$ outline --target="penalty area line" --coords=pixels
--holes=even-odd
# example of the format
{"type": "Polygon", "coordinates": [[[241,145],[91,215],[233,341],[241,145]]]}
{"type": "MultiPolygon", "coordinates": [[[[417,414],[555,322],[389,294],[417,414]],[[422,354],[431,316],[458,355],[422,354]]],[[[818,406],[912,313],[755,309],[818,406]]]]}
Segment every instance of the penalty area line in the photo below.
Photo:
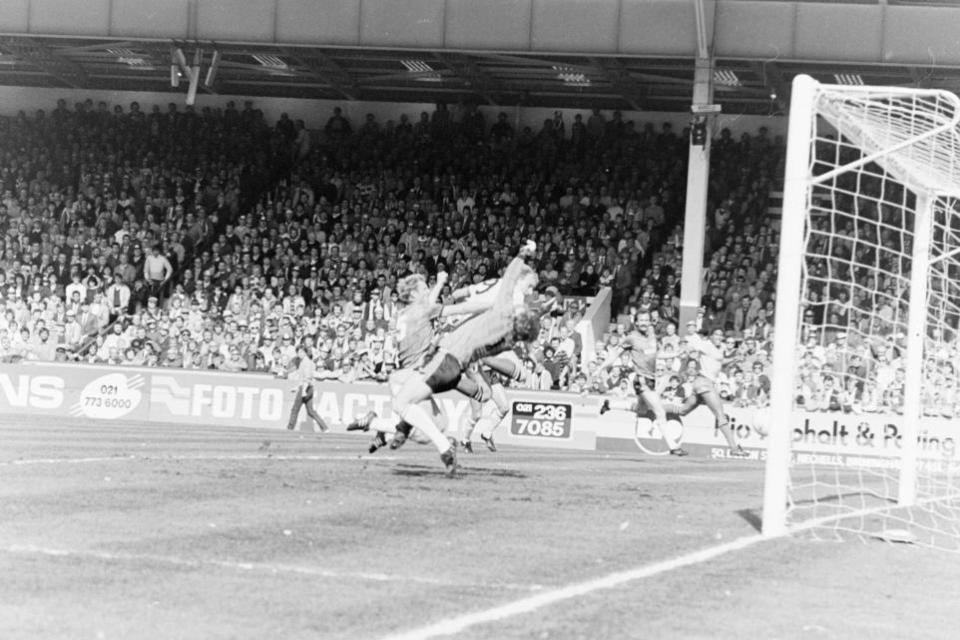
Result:
{"type": "Polygon", "coordinates": [[[480,624],[497,622],[572,598],[654,576],[711,560],[726,554],[744,549],[774,538],[758,534],[740,538],[725,544],[710,547],[662,561],[638,567],[630,570],[612,573],[599,578],[558,588],[515,600],[493,608],[450,618],[416,629],[386,637],[382,640],[422,640],[455,634],[480,624]]]}

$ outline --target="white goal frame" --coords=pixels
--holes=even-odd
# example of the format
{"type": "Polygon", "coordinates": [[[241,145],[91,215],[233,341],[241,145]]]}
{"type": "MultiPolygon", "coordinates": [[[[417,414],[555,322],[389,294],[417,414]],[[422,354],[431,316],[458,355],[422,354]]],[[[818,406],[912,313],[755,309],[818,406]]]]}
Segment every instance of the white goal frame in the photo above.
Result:
{"type": "Polygon", "coordinates": [[[958,197],[960,185],[924,176],[923,166],[891,159],[889,166],[883,161],[887,155],[956,129],[960,121],[960,99],[944,90],[883,87],[824,85],[802,74],[793,80],[789,125],[777,279],[770,416],[768,443],[763,507],[762,530],[765,536],[779,536],[789,532],[787,521],[794,406],[794,373],[798,367],[796,342],[800,326],[802,269],[805,249],[805,225],[813,188],[836,174],[875,161],[917,195],[916,202],[907,326],[903,414],[901,419],[902,449],[898,465],[898,506],[912,506],[916,500],[918,427],[922,412],[921,397],[928,275],[933,224],[933,204],[938,196],[958,197]],[[887,146],[876,140],[881,150],[867,149],[863,158],[813,177],[811,152],[819,99],[825,91],[853,96],[880,93],[885,96],[935,97],[955,105],[953,122],[938,124],[907,140],[897,140],[887,146]]]}

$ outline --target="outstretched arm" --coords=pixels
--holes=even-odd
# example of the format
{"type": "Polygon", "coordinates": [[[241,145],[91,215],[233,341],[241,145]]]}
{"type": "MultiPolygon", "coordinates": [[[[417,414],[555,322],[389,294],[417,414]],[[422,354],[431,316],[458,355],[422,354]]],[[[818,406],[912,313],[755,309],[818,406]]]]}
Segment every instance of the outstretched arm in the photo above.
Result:
{"type": "Polygon", "coordinates": [[[514,292],[517,284],[521,278],[533,272],[533,270],[526,264],[525,259],[533,254],[536,249],[536,244],[532,241],[528,240],[521,249],[517,257],[514,258],[507,267],[501,279],[499,286],[500,288],[497,294],[496,303],[499,305],[512,305],[514,292]]]}
{"type": "Polygon", "coordinates": [[[440,313],[441,316],[445,316],[470,315],[482,312],[492,307],[492,300],[475,299],[477,300],[468,300],[462,303],[454,305],[443,306],[440,313]]]}
{"type": "Polygon", "coordinates": [[[497,278],[462,287],[452,292],[451,299],[455,302],[474,296],[483,296],[491,299],[495,298],[499,291],[500,282],[497,278]]]}

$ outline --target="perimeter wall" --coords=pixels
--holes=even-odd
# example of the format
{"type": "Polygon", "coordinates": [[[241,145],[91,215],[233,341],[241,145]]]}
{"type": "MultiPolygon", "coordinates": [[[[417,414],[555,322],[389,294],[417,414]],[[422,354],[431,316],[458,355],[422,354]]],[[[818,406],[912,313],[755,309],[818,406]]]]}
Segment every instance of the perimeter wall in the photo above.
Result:
{"type": "MultiPolygon", "coordinates": [[[[0,372],[0,417],[7,419],[61,419],[80,428],[89,423],[116,422],[207,427],[214,426],[285,430],[293,398],[294,383],[267,375],[172,369],[45,363],[5,365],[0,372]]],[[[635,419],[627,412],[615,411],[599,416],[600,396],[519,390],[508,391],[512,411],[506,424],[496,432],[497,443],[517,446],[582,450],[634,452],[641,456],[663,452],[661,441],[648,421],[641,421],[635,440],[635,419]]],[[[882,467],[896,465],[900,447],[896,415],[801,412],[791,417],[795,455],[802,462],[821,460],[835,464],[882,467]]],[[[378,383],[318,383],[313,405],[335,433],[345,433],[345,424],[372,409],[382,415],[392,415],[388,387],[378,383]]],[[[684,419],[684,445],[696,455],[724,458],[729,453],[709,411],[700,407],[684,419]]],[[[728,407],[740,440],[756,459],[765,458],[765,432],[776,425],[762,410],[728,407]]],[[[920,429],[921,451],[938,460],[953,461],[956,451],[949,418],[926,418],[920,429]]],[[[452,427],[458,430],[469,417],[469,401],[453,391],[438,397],[452,427]]],[[[357,450],[362,453],[369,435],[357,434],[357,450]]],[[[297,428],[312,430],[303,411],[297,428]]]]}

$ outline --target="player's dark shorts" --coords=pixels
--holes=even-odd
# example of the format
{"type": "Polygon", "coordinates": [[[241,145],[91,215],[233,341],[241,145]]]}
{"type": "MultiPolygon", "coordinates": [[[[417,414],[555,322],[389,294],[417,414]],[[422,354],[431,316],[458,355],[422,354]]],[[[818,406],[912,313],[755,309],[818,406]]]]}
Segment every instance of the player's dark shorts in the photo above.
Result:
{"type": "Polygon", "coordinates": [[[424,368],[425,382],[432,392],[439,393],[456,388],[462,376],[462,367],[458,360],[448,353],[440,351],[424,368]]]}
{"type": "Polygon", "coordinates": [[[714,382],[702,375],[697,375],[691,382],[693,394],[697,396],[712,392],[716,392],[716,388],[714,382]]]}
{"type": "Polygon", "coordinates": [[[651,377],[647,377],[639,375],[634,379],[634,391],[639,398],[645,390],[655,390],[655,379],[651,377]]]}

